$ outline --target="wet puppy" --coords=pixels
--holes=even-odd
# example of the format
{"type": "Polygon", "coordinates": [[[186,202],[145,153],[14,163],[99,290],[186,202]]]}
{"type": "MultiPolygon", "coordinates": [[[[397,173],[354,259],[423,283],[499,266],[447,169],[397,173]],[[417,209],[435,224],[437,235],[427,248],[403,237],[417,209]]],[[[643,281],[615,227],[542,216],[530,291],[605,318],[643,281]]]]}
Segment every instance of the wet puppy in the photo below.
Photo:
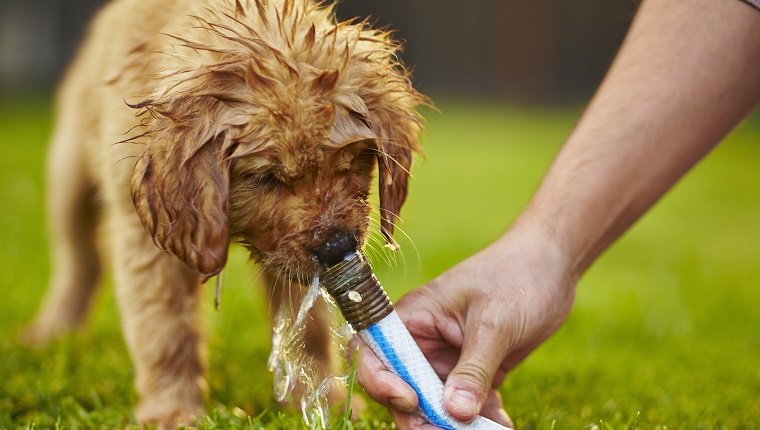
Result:
{"type": "MultiPolygon", "coordinates": [[[[224,268],[230,241],[240,241],[263,268],[278,307],[281,289],[307,282],[330,264],[362,246],[367,236],[372,173],[377,164],[382,232],[391,243],[394,219],[406,197],[408,174],[413,154],[418,148],[419,119],[416,108],[426,100],[414,90],[395,54],[398,48],[385,32],[373,30],[363,23],[336,23],[331,7],[304,0],[172,0],[159,3],[140,0],[116,0],[100,11],[59,92],[57,125],[49,158],[49,215],[53,237],[54,269],[48,296],[27,335],[38,344],[81,322],[100,277],[101,257],[96,246],[95,228],[98,220],[106,221],[125,337],[136,368],[139,422],[173,427],[201,414],[205,392],[203,348],[198,319],[199,286],[224,268]]],[[[327,327],[315,324],[307,336],[309,353],[330,368],[327,327]]]]}

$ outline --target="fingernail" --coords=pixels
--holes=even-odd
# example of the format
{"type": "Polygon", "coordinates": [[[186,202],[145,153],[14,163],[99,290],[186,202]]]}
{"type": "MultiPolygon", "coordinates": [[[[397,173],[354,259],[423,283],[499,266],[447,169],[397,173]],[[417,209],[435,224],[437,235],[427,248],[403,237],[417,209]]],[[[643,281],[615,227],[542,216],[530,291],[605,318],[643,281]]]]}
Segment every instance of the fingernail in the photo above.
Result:
{"type": "Polygon", "coordinates": [[[469,391],[461,389],[454,389],[449,398],[449,402],[453,412],[461,416],[476,416],[479,411],[477,399],[473,393],[469,391]]]}
{"type": "Polygon", "coordinates": [[[407,398],[399,397],[393,397],[389,399],[389,403],[393,409],[397,409],[404,412],[413,412],[416,406],[411,403],[407,398]]]}

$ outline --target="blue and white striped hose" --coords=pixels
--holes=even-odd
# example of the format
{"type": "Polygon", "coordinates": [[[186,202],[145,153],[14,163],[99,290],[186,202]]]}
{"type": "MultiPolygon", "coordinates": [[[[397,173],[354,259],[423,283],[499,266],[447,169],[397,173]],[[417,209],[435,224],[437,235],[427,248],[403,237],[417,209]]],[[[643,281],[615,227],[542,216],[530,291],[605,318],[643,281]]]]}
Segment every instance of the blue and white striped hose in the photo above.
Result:
{"type": "Polygon", "coordinates": [[[503,430],[508,428],[483,417],[477,417],[473,422],[465,423],[456,420],[446,412],[443,402],[444,385],[427,360],[395,311],[393,311],[381,320],[362,330],[358,333],[362,340],[369,346],[387,367],[409,384],[418,396],[419,412],[427,421],[443,429],[452,430],[503,430]]]}
{"type": "Polygon", "coordinates": [[[320,283],[335,300],[345,318],[363,340],[390,370],[407,382],[417,394],[420,415],[432,424],[447,430],[510,430],[481,416],[468,423],[459,422],[446,412],[443,401],[444,385],[395,311],[391,302],[380,283],[374,275],[368,262],[361,253],[353,253],[346,256],[344,260],[328,268],[322,275],[320,283]]]}

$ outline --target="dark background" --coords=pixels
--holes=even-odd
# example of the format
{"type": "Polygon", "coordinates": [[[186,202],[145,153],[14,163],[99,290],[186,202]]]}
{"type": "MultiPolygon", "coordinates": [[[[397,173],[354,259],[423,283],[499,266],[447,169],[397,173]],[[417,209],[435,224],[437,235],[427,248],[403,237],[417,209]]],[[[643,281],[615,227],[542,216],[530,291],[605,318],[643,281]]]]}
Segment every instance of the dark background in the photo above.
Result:
{"type": "MultiPolygon", "coordinates": [[[[395,29],[398,37],[406,41],[405,61],[414,71],[416,84],[422,91],[438,95],[494,98],[514,102],[541,103],[571,103],[585,100],[602,78],[623,38],[637,5],[635,0],[551,0],[531,1],[509,0],[343,0],[337,8],[341,18],[370,16],[373,23],[395,29]]],[[[89,19],[103,2],[98,0],[0,0],[0,91],[5,94],[51,91],[84,33],[89,19]]]]}

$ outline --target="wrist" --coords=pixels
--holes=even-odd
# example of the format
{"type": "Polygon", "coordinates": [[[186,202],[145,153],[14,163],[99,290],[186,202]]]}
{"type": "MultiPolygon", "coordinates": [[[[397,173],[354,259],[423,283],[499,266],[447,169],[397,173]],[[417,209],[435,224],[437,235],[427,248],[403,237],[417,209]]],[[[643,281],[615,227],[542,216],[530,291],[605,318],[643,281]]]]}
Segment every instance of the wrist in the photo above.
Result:
{"type": "Polygon", "coordinates": [[[565,239],[548,223],[531,220],[521,217],[511,227],[493,246],[505,250],[505,258],[511,258],[521,260],[525,265],[557,279],[562,284],[574,289],[578,277],[583,273],[578,273],[574,264],[575,259],[565,239]]]}
{"type": "MultiPolygon", "coordinates": [[[[584,192],[575,192],[560,185],[562,181],[554,177],[547,177],[544,184],[528,206],[516,221],[505,236],[516,236],[526,238],[563,268],[569,278],[575,281],[579,279],[605,246],[605,237],[625,208],[624,200],[618,201],[610,198],[594,201],[584,192]],[[603,203],[605,210],[597,209],[603,203]]],[[[594,198],[600,197],[598,193],[594,198]]]]}

